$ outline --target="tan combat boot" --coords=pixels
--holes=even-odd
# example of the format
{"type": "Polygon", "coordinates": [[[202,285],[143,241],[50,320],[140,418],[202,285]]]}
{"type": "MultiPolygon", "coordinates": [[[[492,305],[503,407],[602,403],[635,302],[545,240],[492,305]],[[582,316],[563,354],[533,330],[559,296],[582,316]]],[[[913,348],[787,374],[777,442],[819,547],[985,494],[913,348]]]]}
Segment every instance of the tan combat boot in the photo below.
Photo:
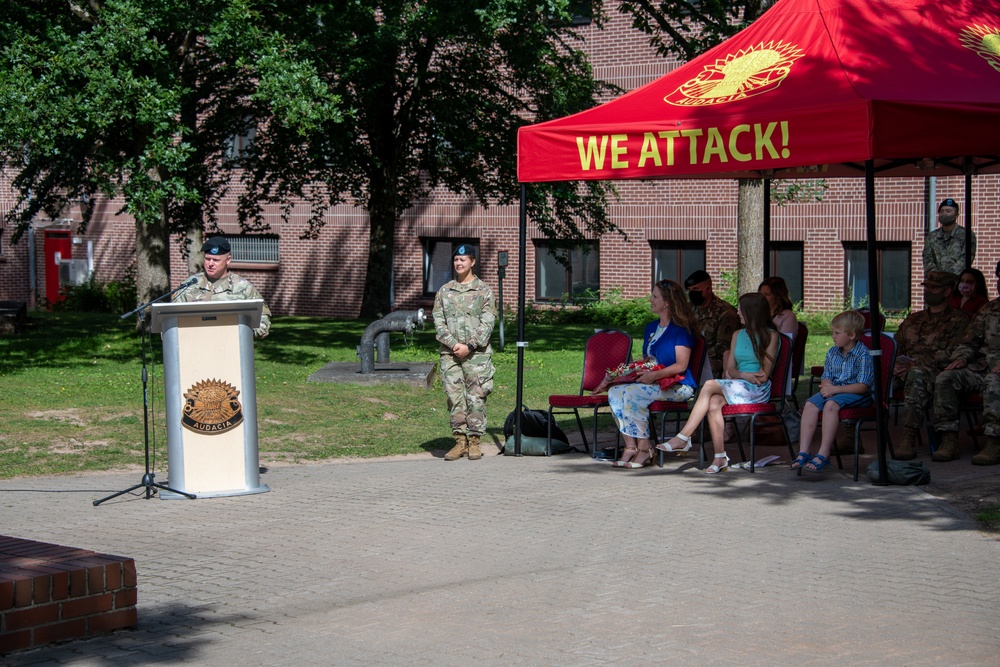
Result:
{"type": "Polygon", "coordinates": [[[468,456],[469,460],[477,460],[483,457],[480,448],[480,435],[470,435],[468,438],[468,456]]]}
{"type": "Polygon", "coordinates": [[[996,437],[988,437],[986,445],[979,453],[972,457],[972,464],[987,466],[1000,464],[1000,438],[996,437]]]}
{"type": "MultiPolygon", "coordinates": [[[[849,421],[841,424],[835,446],[838,454],[854,456],[855,433],[857,428],[857,421],[849,421]]],[[[859,455],[865,453],[863,442],[858,442],[858,451],[859,455]]]]}
{"type": "Polygon", "coordinates": [[[444,457],[444,460],[449,461],[457,460],[466,455],[469,450],[469,446],[466,434],[462,433],[454,433],[455,443],[452,449],[447,452],[444,457]]]}
{"type": "Polygon", "coordinates": [[[915,459],[916,455],[916,450],[919,433],[918,429],[910,427],[904,427],[902,441],[894,447],[894,459],[903,461],[915,459]]]}
{"type": "Polygon", "coordinates": [[[936,462],[946,462],[959,459],[958,433],[954,431],[941,432],[941,441],[940,446],[936,449],[932,455],[932,460],[936,462]]]}

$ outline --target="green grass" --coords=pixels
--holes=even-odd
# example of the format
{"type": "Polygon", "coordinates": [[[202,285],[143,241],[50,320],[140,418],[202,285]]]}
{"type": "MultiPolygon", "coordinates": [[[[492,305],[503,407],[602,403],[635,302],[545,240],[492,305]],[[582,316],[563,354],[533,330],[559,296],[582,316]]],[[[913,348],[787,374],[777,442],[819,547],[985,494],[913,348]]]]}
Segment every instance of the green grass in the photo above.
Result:
{"type": "MultiPolygon", "coordinates": [[[[123,322],[113,315],[76,313],[32,313],[27,333],[0,339],[0,478],[91,470],[105,470],[143,463],[143,440],[140,341],[131,322],[123,322]]],[[[367,322],[321,318],[276,317],[269,338],[257,342],[256,356],[259,444],[262,464],[277,460],[312,461],[343,457],[374,457],[446,449],[450,444],[446,402],[439,383],[430,388],[399,384],[375,386],[308,382],[307,377],[330,361],[356,362],[356,348],[367,322]]],[[[579,388],[583,345],[595,327],[575,324],[529,324],[526,329],[524,405],[543,409],[551,393],[575,393],[579,388]]],[[[506,327],[507,349],[493,355],[497,370],[494,393],[489,400],[489,436],[500,440],[504,418],[514,407],[516,392],[516,326],[506,327]]],[[[163,470],[166,454],[159,336],[154,335],[147,353],[153,362],[150,394],[153,407],[151,434],[163,470]]],[[[392,361],[435,362],[438,349],[431,326],[415,334],[407,345],[400,334],[392,334],[392,361]]],[[[825,332],[809,336],[806,365],[821,364],[831,339],[825,332]]],[[[571,416],[558,420],[564,430],[577,429],[571,416]]],[[[639,354],[641,328],[630,332],[635,340],[635,357],[639,354]]],[[[611,416],[602,416],[602,427],[611,427],[611,416]]]]}
{"type": "Polygon", "coordinates": [[[986,529],[991,530],[1000,530],[1000,506],[993,506],[976,514],[974,518],[986,529]]]}

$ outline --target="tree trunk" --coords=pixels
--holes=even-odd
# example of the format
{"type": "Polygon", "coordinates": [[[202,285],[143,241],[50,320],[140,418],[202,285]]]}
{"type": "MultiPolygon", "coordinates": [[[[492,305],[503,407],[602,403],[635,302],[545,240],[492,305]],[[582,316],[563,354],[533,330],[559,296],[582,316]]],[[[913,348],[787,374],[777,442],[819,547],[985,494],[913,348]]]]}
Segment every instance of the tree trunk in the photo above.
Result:
{"type": "Polygon", "coordinates": [[[169,291],[169,237],[165,205],[158,220],[148,223],[136,220],[136,280],[138,303],[145,303],[169,291]]]}
{"type": "Polygon", "coordinates": [[[186,238],[187,246],[187,260],[188,274],[190,275],[201,272],[203,266],[203,256],[201,252],[201,247],[203,243],[203,231],[201,225],[192,222],[187,231],[186,238]]]}
{"type": "Polygon", "coordinates": [[[763,181],[759,179],[739,179],[737,231],[738,259],[738,295],[756,291],[763,278],[763,238],[764,194],[763,181]]]}
{"type": "Polygon", "coordinates": [[[381,193],[373,192],[369,200],[369,220],[370,224],[369,251],[365,282],[360,313],[360,318],[380,318],[390,312],[393,265],[394,233],[397,220],[395,207],[386,203],[387,198],[381,197],[381,193]]]}

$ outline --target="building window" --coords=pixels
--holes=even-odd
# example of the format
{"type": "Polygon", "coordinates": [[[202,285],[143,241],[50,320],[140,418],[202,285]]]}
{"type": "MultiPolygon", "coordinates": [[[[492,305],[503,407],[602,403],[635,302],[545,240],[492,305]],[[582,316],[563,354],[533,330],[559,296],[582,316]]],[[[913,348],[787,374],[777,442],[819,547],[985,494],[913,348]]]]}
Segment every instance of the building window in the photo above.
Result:
{"type": "Polygon", "coordinates": [[[593,0],[577,0],[572,7],[572,25],[578,26],[591,24],[593,20],[593,0]]]}
{"type": "Polygon", "coordinates": [[[597,243],[579,244],[564,244],[556,242],[545,241],[536,243],[536,300],[541,301],[562,300],[566,294],[571,298],[591,293],[596,294],[600,290],[599,269],[599,249],[597,243]]]}
{"type": "Polygon", "coordinates": [[[802,302],[804,291],[803,282],[804,268],[803,260],[804,254],[804,244],[800,242],[771,242],[770,247],[770,268],[771,276],[777,276],[783,278],[788,288],[789,295],[793,304],[802,302]]]}
{"type": "Polygon", "coordinates": [[[277,236],[249,235],[223,235],[230,242],[232,262],[240,264],[279,264],[279,241],[277,236]]]}
{"type": "Polygon", "coordinates": [[[682,286],[686,277],[695,271],[705,269],[706,263],[706,246],[704,241],[686,242],[666,242],[652,241],[651,245],[652,251],[652,274],[654,283],[666,279],[673,280],[682,286]]]}
{"type": "MultiPolygon", "coordinates": [[[[877,243],[878,270],[880,285],[880,306],[887,311],[903,311],[910,307],[910,283],[911,249],[909,243],[877,243]]],[[[868,260],[867,247],[865,243],[845,243],[846,291],[852,308],[866,306],[868,302],[869,290],[868,260]]]]}
{"type": "Polygon", "coordinates": [[[434,295],[445,284],[454,278],[453,267],[453,253],[459,246],[464,244],[472,247],[476,253],[477,260],[473,270],[474,275],[480,275],[481,261],[479,254],[479,241],[475,239],[426,238],[422,240],[423,252],[423,293],[425,297],[434,295]]]}
{"type": "Polygon", "coordinates": [[[247,120],[248,125],[244,132],[238,135],[233,135],[229,137],[224,148],[225,157],[229,161],[237,161],[245,157],[255,140],[257,130],[256,125],[248,124],[253,121],[247,120]]]}

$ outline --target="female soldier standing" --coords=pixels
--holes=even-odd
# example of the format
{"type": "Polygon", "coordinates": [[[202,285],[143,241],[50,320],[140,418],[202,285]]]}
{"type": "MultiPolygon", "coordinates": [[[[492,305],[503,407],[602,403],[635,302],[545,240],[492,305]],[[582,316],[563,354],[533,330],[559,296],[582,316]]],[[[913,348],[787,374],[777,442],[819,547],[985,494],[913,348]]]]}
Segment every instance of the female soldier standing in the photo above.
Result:
{"type": "Polygon", "coordinates": [[[448,461],[457,460],[466,454],[470,460],[481,459],[480,438],[485,432],[486,420],[485,402],[493,387],[494,367],[491,360],[492,351],[489,342],[496,318],[496,307],[492,289],[471,272],[476,263],[475,249],[463,243],[453,252],[453,266],[455,279],[442,286],[436,295],[433,313],[437,340],[441,343],[440,356],[440,373],[448,401],[451,427],[455,438],[455,445],[443,458],[448,461]]]}

